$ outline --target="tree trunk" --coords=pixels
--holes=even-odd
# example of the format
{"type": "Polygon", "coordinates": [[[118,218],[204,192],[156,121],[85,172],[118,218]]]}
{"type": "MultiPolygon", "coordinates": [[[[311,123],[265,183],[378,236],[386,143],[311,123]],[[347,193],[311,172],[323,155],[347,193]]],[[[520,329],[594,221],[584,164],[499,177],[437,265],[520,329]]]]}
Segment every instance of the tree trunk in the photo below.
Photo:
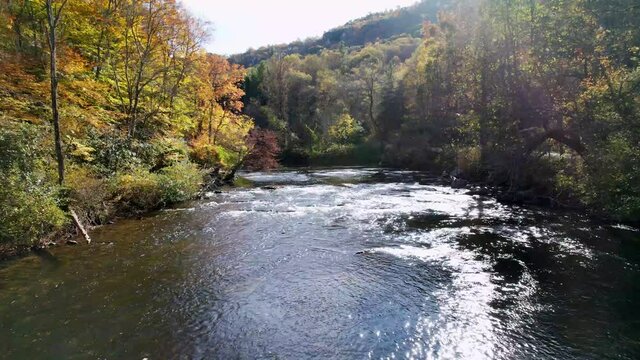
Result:
{"type": "Polygon", "coordinates": [[[212,144],[212,139],[213,133],[212,135],[213,129],[213,123],[212,125],[213,119],[213,113],[214,107],[213,102],[211,102],[208,115],[208,143],[211,144],[212,144]]]}
{"type": "Polygon", "coordinates": [[[70,212],[72,216],[74,223],[79,230],[86,242],[89,244],[91,243],[91,239],[86,230],[82,224],[79,218],[73,209],[71,209],[70,212]]]}
{"type": "Polygon", "coordinates": [[[54,143],[58,166],[58,181],[61,186],[64,182],[64,157],[62,147],[62,141],[59,121],[58,100],[58,83],[56,58],[56,29],[62,7],[59,9],[57,15],[54,11],[52,3],[53,0],[46,0],[46,7],[48,19],[48,24],[50,59],[50,87],[51,97],[52,119],[54,130],[54,143]]]}
{"type": "Polygon", "coordinates": [[[223,115],[219,122],[218,123],[213,134],[213,137],[212,144],[216,145],[217,143],[217,141],[218,135],[221,129],[224,124],[224,120],[226,119],[226,111],[223,110],[223,115]]]}

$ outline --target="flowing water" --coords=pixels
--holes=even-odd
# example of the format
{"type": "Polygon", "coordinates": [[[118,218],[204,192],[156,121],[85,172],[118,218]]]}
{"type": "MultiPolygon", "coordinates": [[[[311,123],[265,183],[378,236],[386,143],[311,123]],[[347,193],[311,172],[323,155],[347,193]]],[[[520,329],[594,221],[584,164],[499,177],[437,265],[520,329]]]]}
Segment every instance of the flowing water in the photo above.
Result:
{"type": "Polygon", "coordinates": [[[465,191],[442,186],[417,173],[356,169],[244,174],[255,186],[235,189],[138,220],[129,220],[94,230],[92,246],[54,248],[49,255],[33,256],[0,264],[0,359],[329,359],[640,359],[640,232],[631,228],[598,224],[576,214],[501,205],[491,198],[465,195],[465,191]],[[275,184],[275,191],[261,188],[275,184]]]}

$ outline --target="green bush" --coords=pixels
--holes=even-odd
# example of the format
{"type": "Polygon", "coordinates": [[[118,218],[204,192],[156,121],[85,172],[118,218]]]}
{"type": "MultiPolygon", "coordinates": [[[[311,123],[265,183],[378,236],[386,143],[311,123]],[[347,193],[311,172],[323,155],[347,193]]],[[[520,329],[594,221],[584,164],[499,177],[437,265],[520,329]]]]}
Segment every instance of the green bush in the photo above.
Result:
{"type": "Polygon", "coordinates": [[[10,174],[4,173],[0,184],[0,243],[12,246],[32,246],[37,244],[43,237],[62,228],[67,221],[65,214],[58,206],[55,187],[49,184],[33,182],[32,178],[22,176],[13,170],[10,174]]]}
{"type": "Polygon", "coordinates": [[[356,121],[349,113],[344,113],[337,118],[334,124],[329,129],[329,136],[333,142],[341,144],[351,144],[359,142],[364,138],[365,131],[358,121],[356,121]]]}
{"type": "Polygon", "coordinates": [[[51,170],[45,161],[47,152],[46,145],[43,141],[42,132],[47,130],[41,127],[28,124],[14,123],[7,123],[0,127],[0,196],[0,244],[11,247],[20,246],[34,246],[45,236],[62,228],[67,220],[64,213],[59,206],[59,190],[54,181],[49,175],[51,170]]]}
{"type": "MultiPolygon", "coordinates": [[[[117,131],[105,132],[100,132],[94,130],[88,133],[88,137],[83,145],[91,153],[91,160],[90,165],[95,168],[100,175],[107,176],[111,176],[118,172],[125,172],[143,166],[140,160],[136,155],[136,150],[139,144],[129,139],[123,134],[117,131]]],[[[71,153],[72,159],[77,162],[82,163],[75,155],[76,151],[71,153]]]]}
{"type": "Polygon", "coordinates": [[[184,161],[175,164],[162,170],[158,177],[162,195],[162,201],[165,205],[184,201],[191,199],[199,190],[202,184],[203,178],[203,172],[194,164],[188,161],[184,161]]]}
{"type": "Polygon", "coordinates": [[[287,148],[283,150],[280,154],[280,161],[283,165],[288,166],[308,166],[310,162],[310,155],[308,151],[301,148],[298,147],[294,148],[287,148]]]}
{"type": "Polygon", "coordinates": [[[162,194],[158,179],[158,175],[142,169],[138,169],[130,173],[116,175],[113,181],[113,193],[117,194],[114,200],[120,213],[133,213],[158,208],[162,202],[162,194]]]}
{"type": "Polygon", "coordinates": [[[457,151],[456,161],[457,167],[462,173],[468,176],[475,177],[480,173],[481,169],[481,152],[479,146],[469,147],[462,148],[457,151]]]}
{"type": "Polygon", "coordinates": [[[610,136],[606,144],[600,149],[599,153],[589,156],[586,161],[586,187],[585,200],[589,205],[598,208],[620,220],[636,222],[640,221],[640,147],[626,136],[616,135],[610,136]]]}
{"type": "Polygon", "coordinates": [[[113,181],[113,193],[118,195],[115,199],[120,213],[132,213],[147,211],[171,204],[191,199],[199,191],[203,178],[202,173],[196,165],[187,161],[183,161],[163,169],[158,173],[152,173],[147,170],[138,169],[130,173],[117,175],[113,181]]]}
{"type": "Polygon", "coordinates": [[[144,163],[154,169],[161,169],[186,160],[189,158],[190,148],[184,140],[175,138],[157,138],[138,146],[138,155],[144,163]]]}

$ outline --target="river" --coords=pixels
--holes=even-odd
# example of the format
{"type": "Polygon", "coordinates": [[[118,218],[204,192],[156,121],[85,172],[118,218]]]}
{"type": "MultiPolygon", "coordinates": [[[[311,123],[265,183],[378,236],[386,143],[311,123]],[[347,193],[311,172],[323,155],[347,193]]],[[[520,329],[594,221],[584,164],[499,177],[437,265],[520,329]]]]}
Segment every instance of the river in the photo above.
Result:
{"type": "Polygon", "coordinates": [[[125,220],[92,231],[92,245],[53,248],[49,255],[33,256],[0,263],[0,358],[13,359],[530,359],[640,359],[640,232],[632,228],[595,223],[576,213],[501,205],[492,198],[466,195],[466,191],[442,186],[420,173],[353,168],[243,174],[254,186],[234,189],[136,220],[125,220]]]}

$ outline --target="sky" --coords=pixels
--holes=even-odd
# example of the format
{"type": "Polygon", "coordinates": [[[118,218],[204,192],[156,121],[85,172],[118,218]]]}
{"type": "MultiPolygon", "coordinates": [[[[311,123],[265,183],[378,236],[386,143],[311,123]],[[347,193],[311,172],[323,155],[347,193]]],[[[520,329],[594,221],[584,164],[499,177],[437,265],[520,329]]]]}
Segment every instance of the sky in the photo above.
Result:
{"type": "Polygon", "coordinates": [[[314,36],[321,36],[325,31],[371,13],[413,4],[418,0],[228,0],[181,0],[187,9],[195,16],[213,23],[213,38],[206,47],[208,51],[224,55],[242,53],[251,47],[258,48],[262,46],[285,43],[314,36]]]}

